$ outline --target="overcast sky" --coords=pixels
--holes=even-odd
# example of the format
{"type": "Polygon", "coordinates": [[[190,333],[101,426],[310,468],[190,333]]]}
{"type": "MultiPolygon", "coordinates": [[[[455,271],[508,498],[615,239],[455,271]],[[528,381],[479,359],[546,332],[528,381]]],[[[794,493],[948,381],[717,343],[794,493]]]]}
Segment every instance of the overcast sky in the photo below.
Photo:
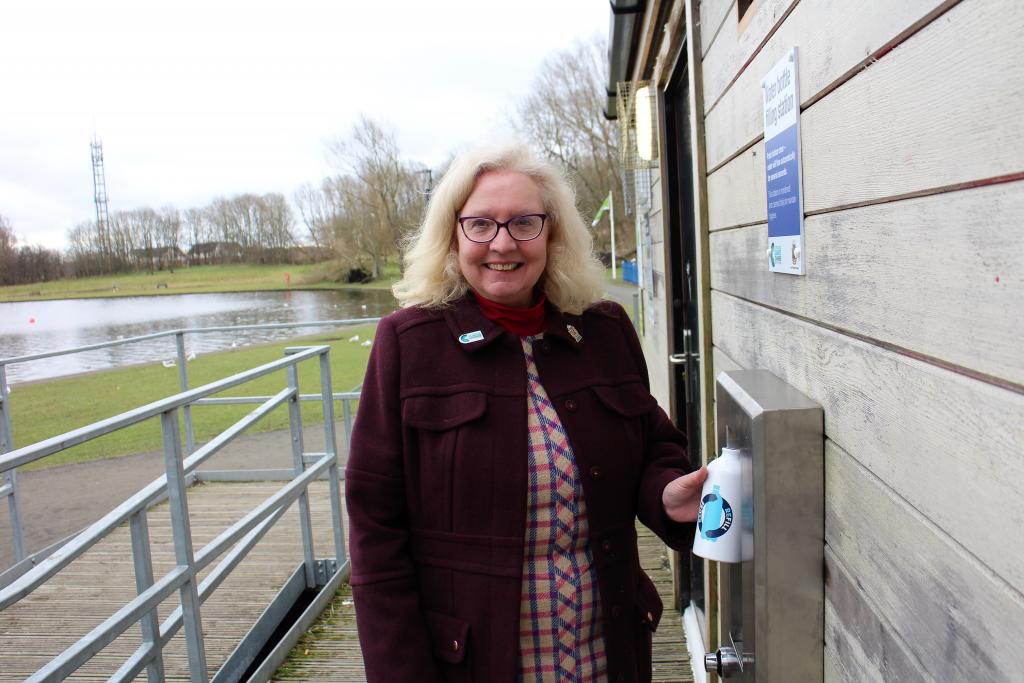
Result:
{"type": "Polygon", "coordinates": [[[319,183],[330,171],[325,142],[345,136],[361,112],[394,125],[405,157],[434,167],[464,144],[507,132],[509,114],[527,91],[543,58],[578,41],[608,34],[609,8],[604,0],[244,0],[26,0],[0,5],[0,209],[20,240],[56,248],[66,247],[66,231],[80,222],[94,219],[90,141],[94,132],[102,138],[110,211],[171,204],[182,209],[241,192],[280,192],[289,198],[305,182],[319,183]]]}

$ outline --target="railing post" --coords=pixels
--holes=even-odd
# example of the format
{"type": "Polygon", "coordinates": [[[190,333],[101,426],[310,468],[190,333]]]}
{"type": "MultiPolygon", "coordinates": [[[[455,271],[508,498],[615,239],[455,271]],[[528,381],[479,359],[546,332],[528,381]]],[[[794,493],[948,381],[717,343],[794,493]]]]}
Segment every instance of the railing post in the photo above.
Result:
{"type": "MultiPolygon", "coordinates": [[[[288,403],[294,473],[296,477],[302,474],[305,470],[303,432],[300,404],[300,396],[296,363],[287,366],[287,375],[289,386],[294,392],[288,403]]],[[[303,544],[305,571],[307,587],[312,588],[317,587],[316,568],[308,494],[308,488],[301,493],[298,499],[298,508],[300,527],[303,544]]]]}
{"type": "MultiPolygon", "coordinates": [[[[187,370],[186,365],[187,361],[184,340],[184,332],[178,331],[175,336],[176,341],[177,359],[177,364],[179,372],[179,383],[180,391],[185,393],[189,388],[187,370]]],[[[183,408],[185,426],[186,446],[186,451],[189,455],[194,452],[196,446],[190,405],[185,405],[183,408]]]]}
{"type": "Polygon", "coordinates": [[[188,580],[179,588],[191,680],[194,683],[207,683],[208,676],[197,586],[197,581],[187,502],[186,485],[181,456],[181,448],[177,408],[161,413],[161,421],[169,506],[170,510],[176,565],[188,567],[188,580]]]}
{"type": "Polygon", "coordinates": [[[347,452],[351,445],[352,416],[351,407],[351,400],[347,397],[342,400],[342,406],[344,430],[344,435],[347,452]]]}
{"type": "MultiPolygon", "coordinates": [[[[10,487],[7,497],[15,562],[19,562],[25,558],[25,551],[20,511],[20,504],[16,470],[12,469],[5,474],[6,485],[10,487]]],[[[0,363],[0,454],[11,452],[14,448],[13,433],[11,423],[10,397],[8,392],[6,376],[6,365],[0,363]]],[[[3,486],[2,480],[0,486],[3,486]]]]}
{"type": "MultiPolygon", "coordinates": [[[[141,594],[154,584],[146,510],[142,508],[130,517],[129,523],[137,594],[141,594]]],[[[156,650],[154,657],[147,665],[147,680],[151,683],[162,683],[164,679],[164,667],[159,635],[159,622],[156,606],[151,611],[144,615],[140,621],[143,643],[153,646],[156,650]]]]}
{"type": "Polygon", "coordinates": [[[346,559],[346,554],[344,546],[344,531],[342,521],[340,490],[340,481],[337,457],[337,448],[334,418],[333,395],[329,349],[325,349],[319,357],[324,424],[325,451],[331,459],[331,464],[328,469],[332,520],[337,568],[340,570],[346,559]]]}

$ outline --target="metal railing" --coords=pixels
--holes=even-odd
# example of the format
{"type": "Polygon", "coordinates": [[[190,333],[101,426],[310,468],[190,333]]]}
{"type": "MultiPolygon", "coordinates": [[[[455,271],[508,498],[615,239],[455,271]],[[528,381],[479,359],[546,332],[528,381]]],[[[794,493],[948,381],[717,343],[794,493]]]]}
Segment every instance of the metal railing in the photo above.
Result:
{"type": "MultiPolygon", "coordinates": [[[[379,322],[380,317],[289,323],[279,323],[173,329],[161,332],[35,354],[0,359],[0,456],[15,449],[11,417],[11,399],[8,389],[6,368],[10,365],[94,350],[149,341],[169,337],[174,337],[180,392],[189,391],[185,337],[189,334],[317,327],[338,327],[379,322]]],[[[19,563],[29,558],[24,540],[17,474],[15,468],[4,472],[0,469],[0,499],[7,498],[15,563],[19,563]]],[[[182,411],[185,430],[185,451],[190,454],[197,450],[191,408],[196,405],[261,403],[265,397],[228,397],[204,399],[184,405],[182,411]]],[[[351,430],[351,401],[358,399],[358,390],[333,394],[335,400],[341,401],[346,440],[351,430]]],[[[300,400],[307,401],[319,400],[318,395],[300,395],[300,400]]]]}
{"type": "MultiPolygon", "coordinates": [[[[298,501],[303,550],[304,583],[307,588],[323,587],[331,592],[349,574],[343,535],[329,346],[286,348],[286,357],[5,454],[0,455],[0,474],[99,437],[158,416],[162,426],[165,473],[0,591],[0,612],[24,598],[126,522],[129,526],[137,596],[31,676],[29,681],[58,681],[64,679],[137,622],[142,630],[142,643],[112,676],[111,681],[129,681],[145,669],[149,682],[164,680],[163,648],[183,627],[191,681],[209,681],[200,607],[294,501],[298,501]],[[282,403],[288,405],[294,475],[283,487],[196,552],[193,548],[186,489],[198,466],[282,403]],[[287,386],[272,397],[260,397],[260,406],[183,459],[178,412],[217,393],[282,369],[287,372],[287,386]],[[304,453],[297,364],[318,358],[324,421],[325,453],[304,453]],[[315,559],[307,490],[310,483],[325,473],[329,484],[334,547],[333,559],[315,559]],[[146,510],[166,497],[169,503],[176,566],[163,577],[154,578],[146,510]],[[177,590],[181,605],[160,624],[155,609],[177,590]],[[215,562],[219,562],[200,583],[197,575],[215,562]]],[[[233,670],[219,675],[213,680],[236,680],[252,661],[255,651],[241,657],[231,656],[233,670]]]]}

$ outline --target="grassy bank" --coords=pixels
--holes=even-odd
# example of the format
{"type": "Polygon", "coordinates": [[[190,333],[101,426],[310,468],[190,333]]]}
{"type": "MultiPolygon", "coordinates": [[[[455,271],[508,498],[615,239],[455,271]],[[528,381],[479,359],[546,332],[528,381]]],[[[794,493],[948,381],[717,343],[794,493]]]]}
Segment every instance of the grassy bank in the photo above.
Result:
{"type": "MultiPolygon", "coordinates": [[[[178,392],[178,369],[154,363],[17,386],[11,395],[12,425],[16,445],[24,446],[120,413],[178,392]]],[[[309,343],[329,343],[334,391],[347,391],[362,381],[370,349],[347,340],[358,333],[361,339],[372,339],[375,326],[364,325],[281,342],[201,355],[187,364],[190,386],[195,387],[282,357],[284,347],[309,343]]],[[[36,469],[154,450],[161,448],[160,419],[153,418],[143,423],[74,447],[25,468],[36,469]]],[[[192,410],[197,441],[206,441],[252,410],[254,405],[198,406],[192,410]]],[[[271,395],[288,385],[285,372],[279,371],[227,391],[218,396],[271,395]]],[[[319,365],[311,360],[299,365],[299,386],[303,393],[319,392],[319,365]]],[[[282,405],[252,428],[250,432],[287,428],[288,423],[287,408],[282,405]]],[[[303,420],[307,425],[323,421],[319,403],[302,403],[303,420]]],[[[335,414],[341,418],[339,403],[335,414]]]]}
{"type": "Polygon", "coordinates": [[[9,302],[56,299],[114,297],[156,295],[294,289],[388,289],[399,278],[398,265],[390,264],[385,269],[384,277],[374,282],[362,285],[337,282],[339,267],[334,261],[315,264],[297,265],[259,265],[245,264],[197,266],[147,273],[128,273],[0,287],[0,302],[9,302]]]}

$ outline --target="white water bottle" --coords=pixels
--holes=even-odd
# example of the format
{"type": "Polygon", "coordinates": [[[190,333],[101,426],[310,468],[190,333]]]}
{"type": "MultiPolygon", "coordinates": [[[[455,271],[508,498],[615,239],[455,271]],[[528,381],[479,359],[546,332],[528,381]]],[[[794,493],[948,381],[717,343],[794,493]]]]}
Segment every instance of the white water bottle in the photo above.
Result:
{"type": "Polygon", "coordinates": [[[722,450],[721,455],[708,465],[708,474],[703,486],[697,520],[697,529],[692,553],[708,559],[723,562],[740,562],[743,556],[741,513],[743,509],[742,490],[741,458],[739,449],[727,445],[722,450]]]}

